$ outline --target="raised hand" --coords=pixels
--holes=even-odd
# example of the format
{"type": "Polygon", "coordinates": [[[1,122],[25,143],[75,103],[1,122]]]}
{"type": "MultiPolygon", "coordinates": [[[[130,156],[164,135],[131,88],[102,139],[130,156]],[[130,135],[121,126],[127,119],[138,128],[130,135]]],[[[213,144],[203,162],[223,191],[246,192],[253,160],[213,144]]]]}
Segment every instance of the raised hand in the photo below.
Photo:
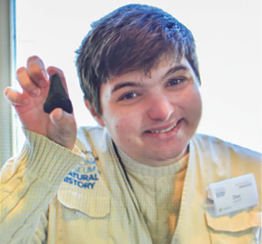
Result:
{"type": "Polygon", "coordinates": [[[27,67],[22,67],[17,70],[17,79],[22,89],[21,93],[10,87],[6,88],[5,94],[10,103],[14,106],[24,128],[27,130],[40,134],[61,145],[69,149],[73,148],[75,141],[77,128],[74,116],[75,115],[64,112],[61,108],[57,108],[48,114],[43,111],[43,105],[47,97],[50,83],[48,76],[50,77],[55,74],[59,75],[68,94],[68,92],[64,75],[60,69],[53,67],[45,68],[41,59],[36,56],[28,58],[27,67]]]}

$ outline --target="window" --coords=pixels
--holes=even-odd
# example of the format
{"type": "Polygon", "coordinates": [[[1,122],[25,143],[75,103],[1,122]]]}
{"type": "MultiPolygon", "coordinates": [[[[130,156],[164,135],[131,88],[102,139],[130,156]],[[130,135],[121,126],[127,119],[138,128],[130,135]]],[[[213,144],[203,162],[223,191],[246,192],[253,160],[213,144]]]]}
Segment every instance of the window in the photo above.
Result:
{"type": "Polygon", "coordinates": [[[3,94],[5,88],[11,84],[13,79],[12,74],[14,74],[13,70],[14,66],[13,58],[15,48],[13,48],[14,42],[14,14],[12,14],[14,11],[14,5],[12,0],[8,1],[0,1],[0,106],[1,110],[0,117],[0,168],[5,161],[10,158],[13,153],[14,149],[12,137],[13,131],[12,115],[12,111],[10,105],[6,100],[3,94]]]}
{"type": "MultiPolygon", "coordinates": [[[[203,114],[198,132],[213,135],[234,143],[259,151],[262,149],[261,134],[261,23],[260,19],[261,11],[259,0],[231,0],[211,1],[207,0],[167,1],[145,0],[141,3],[153,5],[162,8],[173,15],[192,30],[195,36],[202,80],[203,114]]],[[[28,57],[32,55],[37,55],[42,58],[47,66],[52,65],[59,67],[64,71],[67,81],[77,120],[78,126],[96,124],[84,106],[82,93],[79,87],[75,66],[75,51],[90,28],[91,23],[116,8],[131,2],[126,0],[116,1],[94,1],[90,5],[90,1],[82,0],[69,1],[55,0],[36,1],[32,0],[20,0],[16,2],[17,36],[17,54],[16,59],[17,67],[24,66],[28,57]]],[[[20,149],[24,139],[21,130],[17,136],[20,149]]],[[[16,124],[20,122],[15,118],[16,124]]]]}

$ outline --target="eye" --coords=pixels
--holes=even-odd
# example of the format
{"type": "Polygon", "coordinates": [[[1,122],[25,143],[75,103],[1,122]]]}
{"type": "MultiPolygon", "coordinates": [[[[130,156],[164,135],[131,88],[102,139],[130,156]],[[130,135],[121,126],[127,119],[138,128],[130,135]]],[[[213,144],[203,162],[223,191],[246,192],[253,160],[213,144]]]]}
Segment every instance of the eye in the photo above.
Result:
{"type": "Polygon", "coordinates": [[[119,100],[128,100],[136,97],[139,95],[137,93],[131,92],[132,93],[128,93],[121,97],[120,98],[119,100]]]}
{"type": "Polygon", "coordinates": [[[167,86],[173,86],[177,85],[185,80],[182,78],[173,78],[174,79],[170,79],[168,82],[167,86]]]}

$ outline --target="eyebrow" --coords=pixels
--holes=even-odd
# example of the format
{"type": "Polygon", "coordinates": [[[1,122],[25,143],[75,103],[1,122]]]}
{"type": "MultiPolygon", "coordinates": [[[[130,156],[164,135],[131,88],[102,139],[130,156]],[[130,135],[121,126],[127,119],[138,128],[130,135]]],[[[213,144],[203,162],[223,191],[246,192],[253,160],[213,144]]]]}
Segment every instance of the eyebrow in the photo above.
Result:
{"type": "Polygon", "coordinates": [[[172,74],[180,70],[187,70],[188,68],[187,67],[182,65],[178,65],[178,66],[173,67],[167,71],[165,75],[162,77],[163,79],[172,74]]]}
{"type": "Polygon", "coordinates": [[[113,88],[111,93],[112,93],[124,87],[128,87],[126,86],[133,87],[142,87],[142,84],[140,83],[128,81],[127,82],[116,84],[113,88]]]}
{"type": "MultiPolygon", "coordinates": [[[[118,90],[125,87],[129,86],[130,87],[142,87],[142,84],[138,82],[134,82],[128,81],[127,82],[119,83],[114,86],[111,92],[112,93],[113,93],[118,90]]],[[[187,67],[186,67],[182,65],[178,65],[178,66],[173,67],[166,72],[167,73],[163,75],[162,79],[163,79],[170,75],[171,74],[172,74],[180,70],[187,70],[187,67]]]]}

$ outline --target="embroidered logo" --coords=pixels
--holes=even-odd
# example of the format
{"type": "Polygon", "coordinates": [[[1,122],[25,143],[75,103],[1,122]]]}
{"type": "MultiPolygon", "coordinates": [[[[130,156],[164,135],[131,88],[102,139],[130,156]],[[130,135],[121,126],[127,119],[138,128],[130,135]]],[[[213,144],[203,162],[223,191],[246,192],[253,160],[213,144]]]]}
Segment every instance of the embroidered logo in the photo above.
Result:
{"type": "Polygon", "coordinates": [[[86,159],[78,164],[68,175],[64,180],[64,182],[75,185],[76,186],[81,188],[90,189],[94,189],[94,187],[97,181],[99,181],[99,177],[98,176],[100,173],[97,167],[96,161],[92,153],[93,152],[83,151],[86,155],[86,159]]]}

